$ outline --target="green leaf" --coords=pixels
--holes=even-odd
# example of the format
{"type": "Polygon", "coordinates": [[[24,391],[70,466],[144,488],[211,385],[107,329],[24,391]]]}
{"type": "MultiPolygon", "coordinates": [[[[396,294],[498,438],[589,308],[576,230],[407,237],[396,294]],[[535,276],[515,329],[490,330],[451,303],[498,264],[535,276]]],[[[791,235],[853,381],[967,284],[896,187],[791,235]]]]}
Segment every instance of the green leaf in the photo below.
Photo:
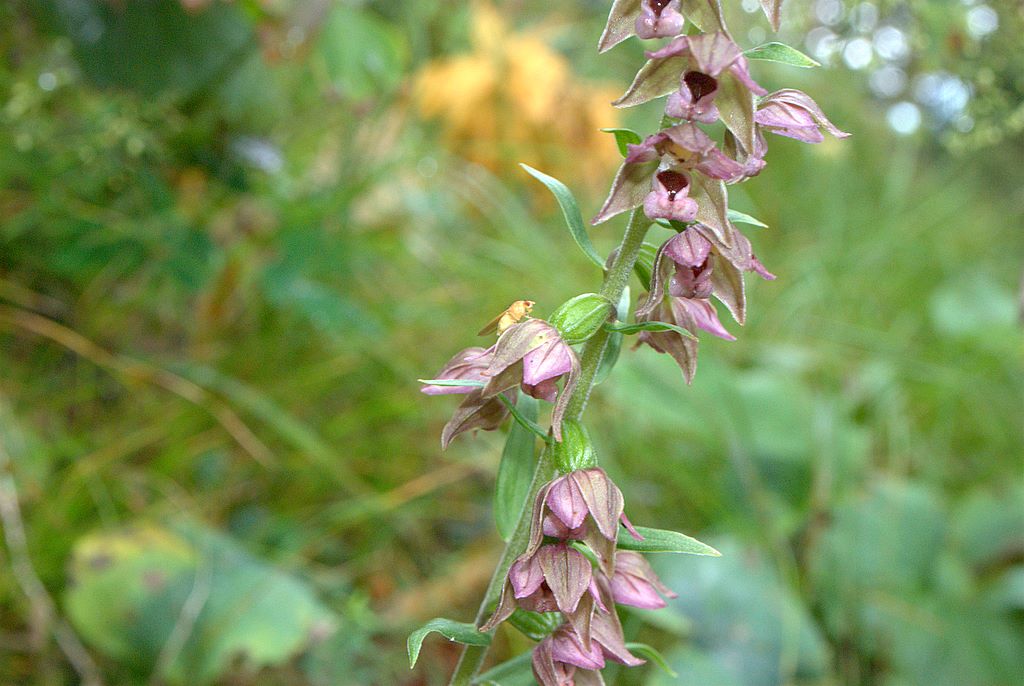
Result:
{"type": "Polygon", "coordinates": [[[534,686],[535,682],[533,677],[531,663],[532,653],[528,651],[502,663],[479,675],[471,682],[475,685],[496,684],[502,686],[534,686]]]}
{"type": "Polygon", "coordinates": [[[425,385],[432,385],[448,387],[472,387],[481,388],[487,385],[483,381],[460,379],[417,379],[417,381],[425,385]]]}
{"type": "Polygon", "coordinates": [[[796,49],[781,42],[768,42],[745,51],[744,55],[749,59],[775,62],[802,68],[810,68],[822,66],[818,62],[796,49]]]}
{"type": "Polygon", "coordinates": [[[741,223],[748,224],[764,228],[768,228],[768,225],[756,218],[750,215],[730,208],[727,211],[728,220],[734,223],[741,223]]]}
{"type": "MultiPolygon", "coordinates": [[[[494,512],[497,529],[503,540],[508,540],[514,529],[528,494],[535,460],[535,433],[516,421],[511,427],[502,454],[498,470],[495,489],[494,512]]],[[[535,423],[539,414],[539,404],[536,399],[522,392],[516,404],[516,408],[521,416],[535,423]]]]}
{"type": "Polygon", "coordinates": [[[165,683],[202,686],[219,680],[240,657],[256,669],[285,664],[307,649],[312,634],[329,634],[338,623],[337,617],[318,601],[312,589],[299,579],[248,554],[228,536],[186,520],[167,528],[143,521],[119,529],[90,534],[75,542],[69,574],[74,581],[64,599],[65,610],[78,633],[101,653],[131,669],[153,674],[165,683]],[[185,612],[193,613],[188,636],[175,638],[175,630],[185,612]],[[176,652],[167,657],[163,649],[173,641],[179,642],[176,652]]]}
{"type": "Polygon", "coordinates": [[[672,331],[691,339],[697,338],[693,334],[679,326],[663,322],[653,321],[642,322],[629,324],[620,322],[609,323],[605,324],[605,328],[610,331],[617,332],[627,335],[632,335],[643,331],[656,332],[672,331]]]}
{"type": "Polygon", "coordinates": [[[617,545],[621,549],[650,553],[663,552],[713,556],[720,557],[721,553],[712,547],[682,533],[645,527],[634,527],[644,540],[638,541],[624,531],[620,532],[617,545]]]}
{"type": "Polygon", "coordinates": [[[649,660],[658,666],[670,676],[674,678],[678,676],[676,672],[671,668],[662,654],[650,645],[642,643],[631,642],[626,644],[627,649],[631,652],[649,660]]]}
{"type": "Polygon", "coordinates": [[[641,136],[636,132],[630,129],[620,128],[602,128],[602,132],[612,133],[615,137],[615,141],[622,156],[626,157],[628,153],[627,144],[639,144],[642,140],[641,136]]]}
{"type": "MultiPolygon", "coordinates": [[[[595,376],[594,385],[600,384],[607,379],[618,360],[621,350],[623,339],[623,334],[619,332],[612,332],[610,336],[598,370],[595,376]]],[[[623,321],[628,317],[629,307],[631,301],[630,288],[626,286],[616,307],[616,318],[623,321]]]]}
{"type": "Polygon", "coordinates": [[[490,644],[492,638],[489,634],[479,631],[474,624],[458,622],[443,618],[436,618],[429,621],[420,628],[410,634],[407,641],[407,648],[411,669],[415,666],[424,640],[429,633],[439,633],[452,641],[467,645],[486,646],[490,644]]]}
{"type": "Polygon", "coordinates": [[[593,263],[603,270],[605,263],[594,247],[586,230],[577,202],[568,187],[558,180],[525,164],[519,164],[522,168],[546,186],[556,198],[563,213],[567,225],[574,239],[579,247],[593,263]]]}

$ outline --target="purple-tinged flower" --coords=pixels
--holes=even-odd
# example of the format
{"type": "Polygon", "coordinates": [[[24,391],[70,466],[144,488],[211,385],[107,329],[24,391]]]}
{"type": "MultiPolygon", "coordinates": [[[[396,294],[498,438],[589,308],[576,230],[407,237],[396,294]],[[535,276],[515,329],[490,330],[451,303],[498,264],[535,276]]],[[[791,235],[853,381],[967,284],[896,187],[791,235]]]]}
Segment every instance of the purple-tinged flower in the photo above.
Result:
{"type": "MultiPolygon", "coordinates": [[[[714,246],[700,230],[700,225],[695,225],[665,242],[656,254],[649,295],[636,312],[637,322],[654,321],[672,324],[690,333],[689,337],[678,331],[643,331],[638,338],[638,344],[647,344],[659,352],[670,354],[680,366],[687,381],[691,382],[696,370],[696,357],[698,348],[697,331],[702,330],[727,340],[736,340],[723,326],[710,299],[715,290],[716,255],[714,246]]],[[[739,285],[742,293],[742,278],[739,285]]]]}
{"type": "Polygon", "coordinates": [[[823,129],[837,138],[844,138],[852,135],[839,129],[828,119],[818,105],[806,94],[796,89],[784,89],[774,92],[762,99],[758,110],[755,114],[755,122],[771,132],[809,143],[821,143],[824,139],[823,129]]]}
{"type": "Polygon", "coordinates": [[[499,338],[492,350],[489,367],[482,374],[488,381],[483,390],[483,397],[491,397],[517,386],[533,397],[556,402],[552,418],[552,428],[556,439],[561,440],[561,419],[579,371],[579,362],[571,347],[563,340],[555,327],[540,319],[529,319],[509,327],[499,338]],[[566,380],[561,393],[557,390],[556,381],[565,375],[566,380]]]}
{"type": "Polygon", "coordinates": [[[509,570],[508,578],[513,590],[513,595],[518,601],[538,594],[542,597],[554,597],[555,609],[536,609],[532,607],[523,607],[536,612],[558,611],[568,614],[575,612],[584,594],[589,590],[594,597],[599,600],[593,579],[591,563],[582,553],[564,543],[543,545],[534,555],[520,557],[509,570]]]}
{"type": "Polygon", "coordinates": [[[678,595],[664,586],[644,557],[640,553],[629,551],[619,551],[616,556],[615,571],[610,583],[614,601],[619,604],[648,609],[657,609],[667,606],[662,596],[674,599],[678,595]]]}
{"type": "Polygon", "coordinates": [[[747,151],[730,131],[726,133],[723,149],[726,156],[736,161],[743,169],[738,175],[728,180],[728,183],[733,184],[741,182],[758,175],[766,167],[767,143],[761,127],[755,127],[752,150],[747,151]]]}
{"type": "MultiPolygon", "coordinates": [[[[491,363],[491,350],[480,347],[471,347],[461,351],[451,358],[442,369],[434,378],[449,380],[486,381],[485,374],[491,363]]],[[[459,394],[469,394],[478,388],[473,386],[452,386],[426,385],[421,388],[421,392],[428,395],[459,394]]]]}
{"type": "Polygon", "coordinates": [[[628,146],[628,153],[614,181],[608,197],[593,223],[600,223],[615,215],[643,204],[649,218],[663,218],[686,222],[694,220],[697,210],[695,201],[688,197],[691,179],[688,172],[695,171],[713,179],[731,180],[742,175],[744,169],[742,165],[726,156],[708,135],[693,123],[685,122],[647,137],[642,143],[628,146]]]}
{"type": "Polygon", "coordinates": [[[595,671],[604,667],[608,659],[629,666],[637,666],[645,662],[627,650],[622,634],[622,629],[615,611],[608,613],[595,613],[592,622],[592,642],[583,641],[570,624],[564,624],[534,647],[533,660],[534,675],[542,686],[569,684],[580,686],[587,684],[601,684],[600,675],[595,671]]]}
{"type": "MultiPolygon", "coordinates": [[[[484,388],[469,386],[450,386],[426,385],[420,391],[428,395],[463,394],[467,396],[457,408],[443,429],[441,439],[443,449],[447,447],[457,435],[473,430],[493,430],[499,427],[510,413],[506,405],[496,394],[489,395],[484,392],[484,388]]],[[[458,353],[435,375],[436,379],[479,381],[488,382],[486,371],[491,365],[494,350],[477,347],[470,347],[458,353]]],[[[514,403],[516,393],[515,389],[501,389],[507,400],[514,403]]]]}
{"type": "Polygon", "coordinates": [[[628,151],[624,164],[641,164],[665,158],[672,166],[677,166],[687,170],[696,170],[709,177],[727,181],[742,172],[742,166],[724,154],[707,134],[691,122],[684,122],[647,137],[641,144],[628,144],[628,151]]]}
{"type": "Polygon", "coordinates": [[[637,36],[643,39],[661,38],[676,36],[682,33],[685,20],[680,11],[680,0],[642,0],[640,13],[635,23],[635,31],[637,36]]]}
{"type": "MultiPolygon", "coordinates": [[[[753,80],[749,73],[749,66],[738,45],[723,32],[678,37],[661,49],[647,53],[648,59],[657,60],[683,56],[688,57],[696,72],[715,78],[726,72],[734,76],[749,90],[758,95],[763,95],[768,92],[753,80]]],[[[685,78],[689,71],[681,76],[681,87],[686,87],[685,78]]]]}
{"type": "Polygon", "coordinates": [[[652,219],[662,219],[673,220],[685,223],[693,221],[696,217],[698,209],[698,203],[688,196],[690,184],[690,180],[687,174],[668,169],[656,173],[653,180],[653,189],[645,198],[643,204],[645,214],[652,219]]]}
{"type": "Polygon", "coordinates": [[[685,72],[681,78],[681,85],[680,89],[670,94],[666,106],[665,113],[671,118],[691,120],[709,124],[716,122],[720,115],[719,111],[713,100],[718,92],[718,79],[699,71],[690,70],[685,72]]]}

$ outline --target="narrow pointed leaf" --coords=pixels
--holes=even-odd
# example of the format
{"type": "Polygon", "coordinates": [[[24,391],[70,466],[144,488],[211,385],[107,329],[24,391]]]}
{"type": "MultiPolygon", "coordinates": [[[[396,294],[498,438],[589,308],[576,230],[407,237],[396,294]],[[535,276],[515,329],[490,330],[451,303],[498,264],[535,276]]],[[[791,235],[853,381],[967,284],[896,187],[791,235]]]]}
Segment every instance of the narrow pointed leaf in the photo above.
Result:
{"type": "MultiPolygon", "coordinates": [[[[507,541],[515,527],[523,507],[528,506],[526,502],[535,461],[535,433],[530,429],[517,422],[512,424],[502,454],[497,475],[495,491],[494,512],[497,528],[502,539],[507,541]]],[[[535,424],[539,414],[538,400],[522,392],[517,402],[515,408],[520,416],[535,424]]]]}
{"type": "MultiPolygon", "coordinates": [[[[598,370],[595,376],[594,385],[598,385],[608,378],[617,361],[620,354],[624,335],[620,332],[612,332],[610,336],[598,370]]],[[[630,288],[626,286],[616,308],[616,317],[620,322],[628,318],[629,306],[631,301],[630,288]]]]}
{"type": "Polygon", "coordinates": [[[475,387],[482,388],[486,385],[483,381],[464,379],[417,379],[418,382],[427,385],[458,387],[475,387]]]}
{"type": "Polygon", "coordinates": [[[671,677],[675,679],[678,675],[669,665],[667,661],[661,653],[649,645],[641,643],[631,642],[626,644],[627,649],[631,652],[643,657],[654,663],[671,677]]]}
{"type": "Polygon", "coordinates": [[[605,324],[606,329],[626,335],[633,335],[644,331],[651,332],[660,332],[673,331],[687,338],[697,340],[693,334],[679,326],[659,321],[644,321],[646,322],[630,323],[615,322],[605,324]]]}
{"type": "Polygon", "coordinates": [[[610,133],[614,135],[617,146],[622,156],[626,157],[628,153],[627,144],[639,144],[643,141],[638,133],[630,129],[620,128],[602,128],[602,132],[610,133]]]}
{"type": "Polygon", "coordinates": [[[727,216],[729,221],[735,223],[742,223],[764,228],[768,228],[768,225],[764,223],[760,220],[750,215],[730,208],[727,211],[727,216]]]}
{"type": "Polygon", "coordinates": [[[431,633],[439,633],[452,641],[467,645],[486,646],[490,644],[492,638],[489,634],[479,631],[472,623],[464,623],[442,618],[436,618],[429,621],[420,628],[410,634],[407,641],[407,648],[411,669],[416,665],[424,639],[431,633]]]}
{"type": "Polygon", "coordinates": [[[563,213],[567,225],[574,240],[588,258],[603,270],[605,265],[603,260],[596,251],[587,233],[577,201],[567,186],[558,180],[525,164],[520,164],[522,168],[546,186],[555,197],[563,213]]]}
{"type": "Polygon", "coordinates": [[[618,547],[624,550],[632,550],[647,553],[679,553],[712,556],[721,556],[721,553],[712,547],[693,538],[677,532],[637,526],[636,529],[644,538],[638,541],[623,531],[618,538],[618,547]]]}
{"type": "Polygon", "coordinates": [[[822,66],[818,62],[795,48],[780,42],[768,42],[745,51],[744,55],[749,59],[775,62],[802,68],[812,68],[822,66]]]}

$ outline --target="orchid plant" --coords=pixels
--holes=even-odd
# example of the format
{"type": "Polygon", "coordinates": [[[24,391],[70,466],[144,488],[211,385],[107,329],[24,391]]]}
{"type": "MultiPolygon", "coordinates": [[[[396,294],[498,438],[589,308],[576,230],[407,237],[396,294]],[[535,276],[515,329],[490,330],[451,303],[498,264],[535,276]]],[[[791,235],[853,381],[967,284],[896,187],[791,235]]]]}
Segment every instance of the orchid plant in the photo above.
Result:
{"type": "MultiPolygon", "coordinates": [[[[598,225],[620,214],[630,213],[621,244],[605,261],[590,243],[572,193],[557,180],[529,167],[525,169],[554,192],[578,246],[605,272],[599,292],[576,295],[545,319],[531,316],[534,302],[518,300],[484,330],[499,335],[491,347],[469,347],[456,354],[421,390],[430,395],[458,394],[463,398],[441,434],[443,448],[462,433],[497,429],[512,419],[499,470],[495,511],[499,532],[507,543],[473,624],[437,618],[409,636],[409,655],[414,665],[425,636],[434,631],[465,645],[450,684],[500,683],[522,669],[543,686],[603,685],[601,670],[609,660],[629,666],[662,659],[651,647],[626,642],[615,605],[652,609],[664,607],[674,593],[663,585],[641,553],[666,552],[717,555],[715,549],[680,533],[633,526],[626,516],[622,492],[601,468],[582,416],[592,391],[613,369],[625,336],[675,358],[687,383],[695,377],[700,332],[734,341],[720,319],[714,298],[742,325],[746,314],[744,275],[750,271],[769,281],[775,278],[755,256],[750,241],[735,225],[759,221],[729,208],[727,187],[758,175],[765,167],[766,132],[818,144],[827,133],[840,138],[848,135],[834,126],[809,96],[791,88],[769,93],[751,76],[750,60],[769,60],[805,67],[816,64],[793,48],[774,42],[743,51],[729,35],[718,0],[615,0],[598,47],[601,53],[634,36],[668,41],[646,55],[648,59],[616,106],[630,107],[668,95],[660,130],[646,137],[625,129],[612,130],[625,158],[593,223],[598,225]],[[506,622],[537,642],[531,655],[518,657],[480,674],[493,631],[506,622]],[[659,246],[644,243],[648,230],[655,223],[676,232],[659,246]],[[538,425],[539,401],[553,402],[549,430],[538,425]],[[644,292],[633,308],[629,284],[635,273],[644,292]],[[544,446],[538,458],[534,452],[538,437],[544,446]]],[[[777,30],[782,0],[760,0],[771,25],[777,30]]]]}

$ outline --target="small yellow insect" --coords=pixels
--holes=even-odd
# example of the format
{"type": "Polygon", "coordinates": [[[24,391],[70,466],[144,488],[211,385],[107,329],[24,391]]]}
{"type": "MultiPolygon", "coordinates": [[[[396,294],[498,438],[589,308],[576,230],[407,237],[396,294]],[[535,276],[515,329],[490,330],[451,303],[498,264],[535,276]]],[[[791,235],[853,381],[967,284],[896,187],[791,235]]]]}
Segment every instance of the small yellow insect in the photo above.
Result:
{"type": "Polygon", "coordinates": [[[482,336],[495,332],[500,335],[509,328],[529,315],[535,303],[534,301],[524,300],[517,300],[510,305],[507,309],[493,319],[477,333],[482,336]]]}

